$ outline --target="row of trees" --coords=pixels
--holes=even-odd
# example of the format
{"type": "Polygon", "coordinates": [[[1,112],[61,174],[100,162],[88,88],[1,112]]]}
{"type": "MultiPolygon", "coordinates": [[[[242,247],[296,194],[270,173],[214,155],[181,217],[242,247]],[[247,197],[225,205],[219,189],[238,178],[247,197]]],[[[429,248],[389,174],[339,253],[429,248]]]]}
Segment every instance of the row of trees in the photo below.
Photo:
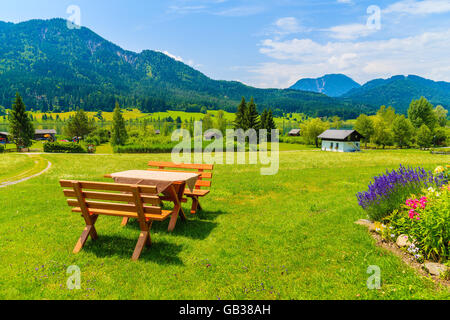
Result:
{"type": "Polygon", "coordinates": [[[235,129],[242,129],[246,131],[250,129],[258,130],[261,129],[265,129],[269,132],[274,129],[276,129],[276,125],[273,116],[272,110],[264,109],[261,115],[259,114],[255,103],[253,97],[248,104],[243,96],[239,106],[238,107],[234,124],[235,129]]]}
{"type": "Polygon", "coordinates": [[[365,137],[363,141],[367,144],[370,142],[383,147],[396,145],[401,148],[410,146],[415,143],[422,148],[438,145],[445,143],[447,136],[445,128],[447,121],[447,110],[441,106],[434,107],[426,98],[423,97],[418,100],[413,100],[408,111],[408,117],[396,114],[394,108],[390,107],[382,106],[375,116],[360,115],[357,120],[354,128],[365,137]]]}

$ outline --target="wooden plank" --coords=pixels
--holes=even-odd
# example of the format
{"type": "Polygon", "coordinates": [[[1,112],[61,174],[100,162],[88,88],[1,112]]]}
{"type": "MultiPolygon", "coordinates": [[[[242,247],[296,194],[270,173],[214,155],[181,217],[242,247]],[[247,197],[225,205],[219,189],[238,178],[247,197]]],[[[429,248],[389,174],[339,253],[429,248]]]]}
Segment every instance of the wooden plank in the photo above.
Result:
{"type": "MultiPolygon", "coordinates": [[[[106,202],[89,201],[85,201],[85,204],[88,209],[96,209],[109,210],[123,212],[137,212],[137,208],[136,208],[135,204],[114,203],[106,202]]],[[[150,214],[161,214],[161,208],[159,207],[148,206],[144,206],[144,212],[150,214]]],[[[68,199],[67,202],[69,206],[74,207],[81,207],[77,199],[68,199]]]]}
{"type": "MultiPolygon", "coordinates": [[[[125,184],[109,183],[97,182],[79,181],[61,180],[59,184],[63,187],[68,188],[72,187],[73,183],[79,183],[82,189],[95,190],[117,191],[118,192],[131,192],[131,185],[125,184]]],[[[141,192],[147,194],[157,194],[157,188],[154,186],[141,186],[141,192]]]]}
{"type": "Polygon", "coordinates": [[[199,180],[197,181],[195,186],[198,187],[211,187],[212,183],[211,181],[203,180],[199,180]]]}
{"type": "Polygon", "coordinates": [[[163,169],[149,168],[151,169],[147,169],[147,171],[165,172],[184,173],[197,173],[203,179],[212,179],[213,173],[211,172],[203,172],[193,171],[181,170],[177,170],[163,169]]]}
{"type": "MultiPolygon", "coordinates": [[[[89,209],[89,212],[92,214],[110,216],[122,217],[127,218],[132,218],[137,219],[138,216],[136,212],[112,211],[114,210],[93,209],[89,209]]],[[[145,214],[146,219],[154,221],[163,221],[167,218],[172,214],[172,211],[167,210],[163,210],[162,209],[161,214],[145,214]]],[[[78,207],[72,209],[72,212],[79,213],[81,212],[81,209],[78,207]]]]}
{"type": "Polygon", "coordinates": [[[210,193],[210,190],[198,190],[198,189],[191,192],[189,189],[186,189],[184,195],[190,197],[194,196],[203,197],[210,193]]]}
{"type": "MultiPolygon", "coordinates": [[[[118,193],[95,192],[93,191],[83,191],[82,194],[85,199],[104,200],[111,201],[132,202],[135,200],[132,194],[118,193]]],[[[161,202],[158,196],[142,195],[142,201],[146,204],[151,204],[157,206],[159,206],[161,202]]],[[[65,189],[63,192],[66,197],[74,198],[77,197],[74,190],[65,189]]]]}
{"type": "Polygon", "coordinates": [[[170,162],[162,162],[150,161],[148,165],[152,167],[157,167],[161,169],[166,168],[177,168],[186,169],[209,170],[213,170],[214,166],[215,165],[201,164],[177,164],[170,162]]]}
{"type": "Polygon", "coordinates": [[[144,205],[141,199],[139,186],[135,186],[133,189],[133,193],[134,201],[136,209],[141,230],[141,231],[146,232],[150,231],[146,221],[144,209],[144,205]]]}

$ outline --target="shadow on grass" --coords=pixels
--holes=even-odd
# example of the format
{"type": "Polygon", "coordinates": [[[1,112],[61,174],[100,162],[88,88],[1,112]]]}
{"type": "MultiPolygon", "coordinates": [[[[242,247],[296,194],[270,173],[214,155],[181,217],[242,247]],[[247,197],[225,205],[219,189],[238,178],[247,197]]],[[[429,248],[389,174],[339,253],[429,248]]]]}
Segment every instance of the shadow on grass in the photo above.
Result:
{"type": "MultiPolygon", "coordinates": [[[[83,249],[83,251],[95,254],[98,258],[105,258],[117,256],[126,259],[131,259],[133,253],[138,240],[138,238],[134,239],[129,239],[121,237],[104,235],[99,235],[99,239],[93,242],[90,238],[83,249]]],[[[152,237],[152,246],[144,248],[139,260],[150,261],[163,265],[183,265],[182,260],[177,256],[182,250],[182,246],[164,241],[155,241],[152,237]]]]}
{"type": "MultiPolygon", "coordinates": [[[[223,212],[211,212],[203,211],[192,216],[189,212],[185,211],[187,217],[187,221],[183,221],[179,217],[175,229],[171,234],[168,229],[170,218],[163,222],[153,222],[151,233],[164,233],[172,235],[176,237],[180,236],[198,240],[203,240],[207,238],[213,230],[217,227],[217,223],[210,221],[222,214],[226,214],[223,212]]],[[[135,219],[131,219],[126,227],[139,231],[140,229],[138,221],[135,219]]]]}

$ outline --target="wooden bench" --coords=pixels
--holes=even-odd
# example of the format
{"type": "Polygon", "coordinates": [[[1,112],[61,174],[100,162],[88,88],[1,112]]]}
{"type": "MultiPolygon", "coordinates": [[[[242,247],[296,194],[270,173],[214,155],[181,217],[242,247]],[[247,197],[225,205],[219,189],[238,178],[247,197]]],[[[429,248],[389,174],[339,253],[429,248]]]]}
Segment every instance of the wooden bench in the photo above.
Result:
{"type": "MultiPolygon", "coordinates": [[[[191,214],[195,214],[199,210],[203,210],[199,202],[199,198],[204,197],[210,193],[210,188],[212,184],[212,181],[214,165],[202,164],[177,164],[170,162],[162,162],[150,161],[149,163],[150,171],[159,171],[178,172],[199,173],[199,179],[196,184],[194,190],[185,189],[184,196],[192,199],[192,203],[191,214]]],[[[183,202],[187,202],[186,197],[180,200],[183,202]]]]}
{"type": "Polygon", "coordinates": [[[68,206],[73,207],[72,212],[81,213],[86,223],[86,227],[76,245],[73,252],[77,253],[81,251],[89,236],[94,240],[98,239],[95,223],[100,215],[121,217],[126,218],[134,218],[138,219],[141,231],[140,236],[133,254],[132,260],[138,260],[143,250],[144,246],[151,246],[151,242],[150,231],[153,221],[163,221],[172,215],[173,211],[161,210],[161,200],[157,194],[156,187],[150,186],[131,185],[110,183],[77,181],[61,180],[60,184],[67,199],[68,206]]]}

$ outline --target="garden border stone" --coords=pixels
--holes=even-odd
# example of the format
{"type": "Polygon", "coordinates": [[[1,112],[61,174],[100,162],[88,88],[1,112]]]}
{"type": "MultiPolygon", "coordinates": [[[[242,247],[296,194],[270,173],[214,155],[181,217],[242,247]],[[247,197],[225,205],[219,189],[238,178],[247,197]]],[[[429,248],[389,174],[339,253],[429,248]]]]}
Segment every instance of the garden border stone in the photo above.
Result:
{"type": "Polygon", "coordinates": [[[450,279],[446,280],[442,279],[439,275],[442,273],[450,269],[445,265],[429,261],[425,261],[424,263],[420,263],[411,255],[403,250],[394,242],[389,242],[384,239],[375,231],[375,227],[374,223],[369,221],[370,220],[362,219],[355,222],[355,224],[364,226],[368,227],[371,235],[376,241],[376,245],[385,249],[389,251],[402,259],[402,261],[414,269],[423,276],[430,278],[434,281],[450,288],[450,279]],[[442,271],[437,276],[437,269],[442,271]]]}

